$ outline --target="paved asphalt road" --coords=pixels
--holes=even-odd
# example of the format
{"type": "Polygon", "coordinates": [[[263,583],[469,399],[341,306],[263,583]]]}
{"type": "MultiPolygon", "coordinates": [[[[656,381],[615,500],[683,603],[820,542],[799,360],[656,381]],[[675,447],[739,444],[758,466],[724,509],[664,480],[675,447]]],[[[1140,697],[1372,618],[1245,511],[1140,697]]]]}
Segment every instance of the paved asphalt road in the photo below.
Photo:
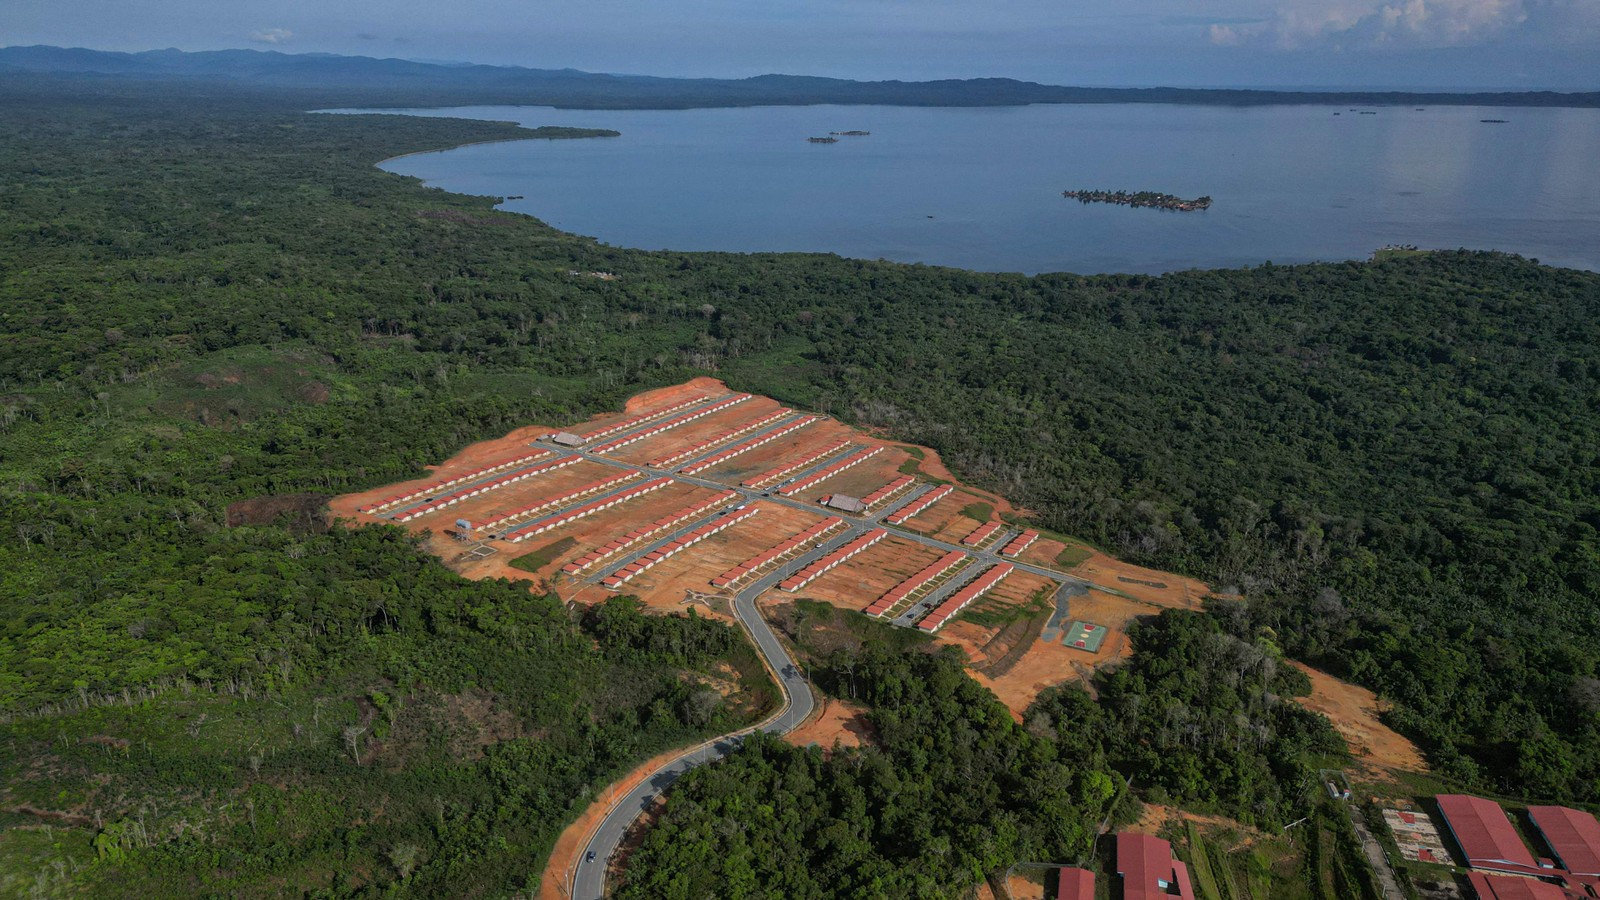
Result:
{"type": "MultiPolygon", "coordinates": [[[[620,800],[592,834],[577,865],[572,884],[574,898],[597,900],[604,896],[606,867],[627,829],[658,795],[694,766],[722,758],[737,748],[744,735],[736,734],[717,739],[714,743],[685,752],[636,786],[620,800]]],[[[804,560],[795,560],[740,592],[735,599],[735,612],[754,640],[759,651],[779,678],[787,703],[781,712],[759,727],[763,731],[780,734],[793,730],[811,714],[816,701],[810,685],[757,610],[755,598],[802,565],[804,560]]]]}
{"type": "MultiPolygon", "coordinates": [[[[777,673],[787,701],[785,708],[759,730],[781,734],[792,731],[810,715],[816,703],[811,687],[757,610],[755,599],[797,570],[874,526],[881,526],[883,517],[904,500],[865,521],[852,522],[849,531],[819,545],[740,591],[734,601],[735,612],[772,670],[777,673]]],[[[591,835],[570,881],[574,900],[597,900],[604,897],[606,867],[628,828],[652,802],[690,768],[722,758],[737,748],[745,733],[735,733],[679,755],[625,795],[591,835]]],[[[995,541],[982,550],[956,545],[889,525],[892,534],[942,551],[960,550],[973,558],[973,563],[953,580],[964,584],[971,574],[1002,561],[1061,583],[1096,587],[1116,594],[1120,592],[1093,582],[1013,559],[1002,559],[996,550],[1004,544],[995,541]]],[[[718,490],[729,490],[730,485],[678,473],[659,472],[581,450],[558,449],[557,453],[579,455],[594,462],[653,475],[669,474],[679,480],[718,490]]],[[[816,511],[812,504],[737,486],[731,487],[749,502],[761,501],[816,511]]],[[[647,547],[602,567],[602,574],[647,551],[647,547]]],[[[596,582],[601,573],[587,579],[596,582]]]]}

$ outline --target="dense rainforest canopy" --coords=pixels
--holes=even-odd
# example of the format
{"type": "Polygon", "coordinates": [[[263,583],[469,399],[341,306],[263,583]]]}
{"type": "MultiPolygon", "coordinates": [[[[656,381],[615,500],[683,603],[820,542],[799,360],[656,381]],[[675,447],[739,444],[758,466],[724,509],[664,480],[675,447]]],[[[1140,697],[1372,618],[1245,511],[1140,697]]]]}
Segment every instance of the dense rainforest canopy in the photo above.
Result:
{"type": "MultiPolygon", "coordinates": [[[[228,527],[229,505],[261,496],[341,493],[410,476],[470,440],[618,406],[629,393],[702,373],[938,448],[962,477],[1009,495],[1047,524],[1144,563],[1196,574],[1247,599],[1206,618],[1248,649],[1270,632],[1278,650],[1374,688],[1397,703],[1391,722],[1421,742],[1439,771],[1461,785],[1559,801],[1600,802],[1600,549],[1600,277],[1493,253],[1434,253],[1372,261],[1135,276],[1002,275],[804,255],[650,253],[612,248],[375,170],[373,162],[401,152],[518,136],[512,125],[442,119],[308,115],[295,93],[192,86],[183,94],[104,82],[0,81],[0,693],[0,773],[8,822],[36,822],[19,808],[70,811],[64,822],[99,835],[101,859],[138,854],[142,872],[228,871],[219,889],[260,890],[266,874],[337,893],[402,879],[454,878],[490,894],[507,884],[490,796],[515,776],[506,755],[560,753],[568,770],[539,803],[559,819],[610,773],[660,746],[756,714],[769,687],[755,670],[740,678],[748,702],[706,713],[691,685],[751,663],[739,644],[707,639],[696,656],[662,660],[649,641],[614,650],[522,587],[462,584],[393,534],[326,532],[285,520],[228,527]],[[559,656],[475,674],[494,647],[566,647],[559,656]],[[465,742],[410,749],[375,728],[420,735],[455,721],[465,742]],[[283,803],[281,842],[260,850],[261,812],[283,803]],[[560,715],[541,699],[554,690],[588,712],[560,715]],[[207,776],[182,792],[180,772],[207,776]]],[[[1276,821],[1285,801],[1260,781],[1287,771],[1271,747],[1243,784],[1255,815],[1276,821]]],[[[1191,775],[1134,759],[1110,760],[1187,797],[1191,775]]],[[[1197,706],[1151,662],[1115,690],[1162,690],[1197,706]]],[[[75,853],[23,835],[4,846],[12,861],[75,853]]],[[[536,870],[558,820],[514,848],[515,859],[536,870]]],[[[1298,720],[1282,723],[1287,756],[1326,736],[1298,720]]],[[[1279,714],[1242,685],[1237,712],[1265,720],[1279,714]]],[[[1111,694],[1103,711],[1118,728],[1144,728],[1111,694]]]]}

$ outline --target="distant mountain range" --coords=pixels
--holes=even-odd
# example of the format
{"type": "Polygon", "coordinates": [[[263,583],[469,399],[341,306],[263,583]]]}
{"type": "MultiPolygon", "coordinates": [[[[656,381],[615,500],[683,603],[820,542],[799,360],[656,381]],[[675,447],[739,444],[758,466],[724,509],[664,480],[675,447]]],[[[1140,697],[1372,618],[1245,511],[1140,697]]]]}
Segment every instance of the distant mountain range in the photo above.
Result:
{"type": "Polygon", "coordinates": [[[1600,107],[1600,93],[1529,92],[1443,93],[1354,91],[1342,92],[1163,88],[1102,88],[1057,86],[1000,78],[923,81],[867,81],[771,74],[742,79],[669,78],[591,73],[575,70],[436,63],[325,54],[296,54],[251,50],[185,52],[171,49],[129,53],[46,46],[0,48],[0,78],[25,73],[61,78],[166,81],[207,81],[261,87],[297,89],[315,94],[320,102],[371,105],[508,104],[601,109],[731,107],[761,105],[872,104],[908,106],[1002,106],[1044,103],[1162,103],[1246,106],[1304,104],[1359,106],[1402,105],[1447,105],[1600,107]]]}

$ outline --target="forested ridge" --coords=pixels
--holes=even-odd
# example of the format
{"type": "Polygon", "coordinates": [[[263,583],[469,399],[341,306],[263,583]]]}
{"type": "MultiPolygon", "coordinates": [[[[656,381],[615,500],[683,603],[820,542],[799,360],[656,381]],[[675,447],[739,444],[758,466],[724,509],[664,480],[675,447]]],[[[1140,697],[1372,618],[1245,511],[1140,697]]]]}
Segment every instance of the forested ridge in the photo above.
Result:
{"type": "Polygon", "coordinates": [[[825,77],[767,74],[742,79],[661,77],[490,65],[467,65],[389,58],[239,49],[187,52],[169,48],[132,53],[46,46],[0,47],[0,68],[9,78],[41,73],[93,83],[109,78],[169,83],[184,92],[208,85],[267,87],[314,91],[330,105],[404,107],[496,104],[596,109],[672,109],[777,105],[870,104],[909,106],[1002,106],[1038,103],[1168,103],[1243,106],[1288,104],[1373,105],[1450,105],[1592,107],[1600,105],[1600,92],[1514,91],[1477,92],[1301,91],[1171,87],[1117,88],[1049,85],[1006,78],[864,81],[825,77]]]}
{"type": "MultiPolygon", "coordinates": [[[[425,118],[308,116],[294,94],[212,86],[176,92],[8,78],[0,95],[0,712],[1,815],[12,824],[62,823],[101,842],[101,861],[73,877],[132,892],[200,871],[224,872],[214,889],[259,894],[283,882],[338,895],[472,872],[466,893],[500,893],[535,869],[566,812],[610,773],[661,746],[754,714],[768,688],[746,677],[749,705],[706,714],[688,686],[750,662],[721,638],[684,657],[647,641],[624,658],[593,644],[599,623],[574,621],[521,587],[462,583],[393,534],[225,525],[228,505],[264,495],[343,492],[409,477],[469,441],[618,406],[632,392],[702,373],[936,447],[960,476],[1004,493],[1052,526],[1140,562],[1199,575],[1248,599],[1206,617],[1247,647],[1272,634],[1275,649],[1373,687],[1398,703],[1390,718],[1457,784],[1543,799],[1600,803],[1600,681],[1596,681],[1600,435],[1600,277],[1491,253],[1439,253],[1378,261],[1139,276],[1005,276],[805,255],[647,253],[611,248],[377,171],[371,163],[404,152],[517,135],[510,125],[425,118]],[[545,787],[528,841],[497,849],[496,783],[529,783],[505,760],[553,752],[573,774],[545,787]],[[268,789],[295,810],[265,856],[254,848],[268,789]],[[373,729],[390,718],[424,748],[387,763],[373,729]],[[593,712],[575,717],[539,702],[555,683],[593,712]],[[567,648],[523,664],[504,646],[567,648]],[[571,270],[616,272],[615,282],[570,276],[571,270]],[[442,721],[471,738],[432,740],[442,721]]],[[[15,830],[0,843],[6,874],[96,858],[83,841],[15,830]]],[[[1244,811],[1277,821],[1284,801],[1258,781],[1285,774],[1268,752],[1244,811]]],[[[1187,800],[1185,777],[1136,759],[1117,761],[1187,800]]],[[[1320,746],[1316,731],[1294,728],[1286,757],[1320,746]]],[[[1245,691],[1240,713],[1276,716],[1245,691]]]]}

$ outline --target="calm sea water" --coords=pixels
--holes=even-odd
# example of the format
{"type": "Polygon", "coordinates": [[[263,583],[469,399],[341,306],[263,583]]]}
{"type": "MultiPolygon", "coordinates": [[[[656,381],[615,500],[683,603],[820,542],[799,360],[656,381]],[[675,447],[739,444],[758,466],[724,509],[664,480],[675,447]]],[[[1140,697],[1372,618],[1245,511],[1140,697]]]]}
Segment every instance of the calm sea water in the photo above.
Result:
{"type": "Polygon", "coordinates": [[[490,143],[390,160],[382,167],[452,191],[522,197],[504,204],[566,230],[627,247],[735,251],[813,251],[995,271],[1158,272],[1189,268],[1359,258],[1386,244],[1505,250],[1567,267],[1600,268],[1600,110],[1457,108],[1376,108],[1373,115],[1326,107],[1229,108],[1149,105],[1062,105],[990,109],[930,109],[826,106],[672,111],[572,111],[535,107],[477,107],[403,112],[620,130],[620,139],[490,143]],[[1146,190],[1215,198],[1210,211],[1187,213],[1077,203],[1060,195],[1073,188],[1146,190]],[[806,137],[853,129],[873,132],[829,145],[808,144],[806,137]]]}

